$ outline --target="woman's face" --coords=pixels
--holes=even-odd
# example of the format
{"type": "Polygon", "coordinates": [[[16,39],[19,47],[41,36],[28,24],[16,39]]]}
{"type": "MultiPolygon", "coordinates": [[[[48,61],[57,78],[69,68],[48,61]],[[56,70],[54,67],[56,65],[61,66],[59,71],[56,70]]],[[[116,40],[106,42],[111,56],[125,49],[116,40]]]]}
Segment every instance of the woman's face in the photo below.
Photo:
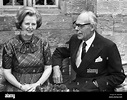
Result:
{"type": "Polygon", "coordinates": [[[29,36],[33,34],[34,30],[36,30],[37,24],[37,20],[36,16],[31,16],[27,15],[24,19],[24,21],[23,21],[21,26],[22,30],[22,34],[24,35],[28,35],[29,36]]]}

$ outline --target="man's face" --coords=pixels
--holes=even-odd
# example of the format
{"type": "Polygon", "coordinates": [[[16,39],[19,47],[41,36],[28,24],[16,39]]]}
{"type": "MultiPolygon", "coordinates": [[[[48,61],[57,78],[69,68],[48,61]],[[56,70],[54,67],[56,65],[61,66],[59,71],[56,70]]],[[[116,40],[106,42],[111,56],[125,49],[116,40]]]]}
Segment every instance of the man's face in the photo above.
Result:
{"type": "Polygon", "coordinates": [[[85,14],[80,14],[82,15],[79,15],[77,19],[75,24],[76,26],[75,25],[75,30],[76,30],[78,35],[78,39],[81,39],[86,41],[87,40],[92,36],[91,29],[92,31],[92,24],[91,26],[90,22],[87,17],[89,17],[85,14]]]}

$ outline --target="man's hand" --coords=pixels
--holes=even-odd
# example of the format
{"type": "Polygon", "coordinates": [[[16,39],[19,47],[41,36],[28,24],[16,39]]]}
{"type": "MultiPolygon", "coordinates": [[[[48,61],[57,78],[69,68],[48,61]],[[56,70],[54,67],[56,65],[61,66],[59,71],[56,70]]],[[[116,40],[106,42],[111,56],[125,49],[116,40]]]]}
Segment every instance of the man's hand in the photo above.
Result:
{"type": "Polygon", "coordinates": [[[61,72],[59,66],[54,66],[53,69],[53,79],[54,83],[63,83],[62,73],[61,72]]]}

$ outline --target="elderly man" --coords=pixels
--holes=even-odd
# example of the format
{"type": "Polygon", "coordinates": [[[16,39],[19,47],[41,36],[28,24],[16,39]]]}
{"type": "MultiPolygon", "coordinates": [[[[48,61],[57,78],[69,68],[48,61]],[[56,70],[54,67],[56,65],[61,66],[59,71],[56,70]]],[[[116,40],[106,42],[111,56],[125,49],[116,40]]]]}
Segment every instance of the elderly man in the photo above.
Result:
{"type": "Polygon", "coordinates": [[[104,92],[114,91],[115,87],[119,85],[124,81],[126,76],[125,77],[124,71],[122,67],[121,58],[117,47],[115,43],[110,40],[107,39],[102,36],[96,31],[97,19],[96,15],[93,12],[89,11],[83,11],[78,17],[75,23],[75,28],[77,32],[77,34],[75,34],[71,37],[69,41],[68,40],[69,47],[58,47],[54,52],[52,57],[53,61],[53,79],[55,83],[62,83],[62,75],[60,69],[62,60],[65,58],[70,57],[71,63],[71,65],[76,73],[76,79],[72,81],[73,82],[67,84],[67,87],[71,90],[75,89],[79,91],[89,92],[93,92],[97,91],[104,92]]]}

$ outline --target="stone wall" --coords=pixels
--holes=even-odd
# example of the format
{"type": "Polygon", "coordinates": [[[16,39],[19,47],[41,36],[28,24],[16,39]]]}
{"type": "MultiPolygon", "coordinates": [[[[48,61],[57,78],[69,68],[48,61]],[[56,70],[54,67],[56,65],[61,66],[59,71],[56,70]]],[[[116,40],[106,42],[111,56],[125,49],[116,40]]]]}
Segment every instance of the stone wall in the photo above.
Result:
{"type": "MultiPolygon", "coordinates": [[[[54,14],[52,9],[50,12],[49,8],[47,11],[42,9],[38,9],[42,12],[43,21],[42,25],[37,32],[37,34],[38,34],[49,39],[50,43],[52,47],[52,53],[53,51],[57,45],[61,45],[65,43],[74,32],[72,26],[72,21],[76,19],[78,14],[84,9],[92,10],[93,11],[97,13],[98,17],[98,28],[99,33],[108,38],[112,40],[117,44],[123,60],[123,62],[126,61],[127,57],[127,50],[126,35],[127,29],[126,27],[127,23],[126,18],[127,20],[127,1],[125,0],[60,0],[60,5],[59,10],[55,10],[54,14]],[[51,15],[48,15],[48,13],[51,13],[51,15]]],[[[8,40],[10,38],[15,35],[15,32],[17,35],[16,29],[14,23],[14,16],[15,15],[11,16],[8,14],[5,15],[1,13],[0,18],[0,44],[2,44],[8,40]]]]}
{"type": "Polygon", "coordinates": [[[99,23],[98,26],[98,30],[100,33],[101,34],[106,37],[110,39],[116,43],[120,52],[122,58],[122,62],[125,63],[127,62],[127,27],[126,29],[127,25],[127,0],[97,0],[97,7],[98,23],[99,23]]]}
{"type": "MultiPolygon", "coordinates": [[[[42,26],[38,29],[36,34],[42,36],[42,38],[46,38],[48,39],[50,43],[52,48],[52,53],[56,46],[60,45],[64,45],[64,44],[69,38],[74,33],[72,25],[74,19],[75,20],[78,14],[84,9],[88,9],[94,11],[95,0],[60,0],[59,9],[52,9],[50,8],[46,9],[48,10],[39,8],[38,10],[41,12],[43,21],[42,24],[42,26]]],[[[16,34],[18,34],[18,31],[16,31],[15,24],[14,25],[15,21],[14,16],[15,16],[16,10],[12,12],[11,11],[12,16],[7,10],[3,10],[1,11],[0,20],[0,44],[2,44],[8,40],[16,34]]]]}

